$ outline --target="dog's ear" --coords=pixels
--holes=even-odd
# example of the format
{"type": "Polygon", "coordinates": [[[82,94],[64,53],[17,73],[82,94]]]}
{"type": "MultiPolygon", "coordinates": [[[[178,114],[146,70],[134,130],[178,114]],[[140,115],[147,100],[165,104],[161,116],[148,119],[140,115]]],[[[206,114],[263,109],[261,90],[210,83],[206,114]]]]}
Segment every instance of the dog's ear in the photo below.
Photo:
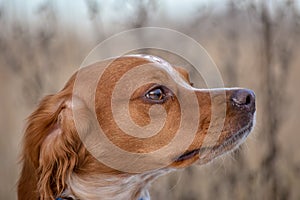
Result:
{"type": "Polygon", "coordinates": [[[66,186],[65,187],[66,178],[71,174],[77,163],[78,158],[77,154],[81,144],[77,134],[76,129],[72,120],[72,112],[71,99],[62,101],[57,110],[54,114],[54,119],[47,135],[43,141],[40,147],[39,157],[38,178],[39,176],[38,184],[38,188],[41,196],[45,198],[54,197],[62,193],[66,186]]]}
{"type": "Polygon", "coordinates": [[[187,70],[181,67],[175,67],[175,69],[178,73],[179,71],[179,73],[184,79],[185,80],[191,85],[192,85],[194,84],[190,82],[190,79],[189,74],[187,70]]]}
{"type": "MultiPolygon", "coordinates": [[[[19,184],[19,196],[23,196],[20,193],[21,182],[23,182],[30,181],[28,176],[26,180],[26,175],[29,171],[24,169],[29,166],[28,163],[30,163],[32,176],[36,175],[36,179],[32,183],[37,185],[31,188],[36,188],[36,194],[40,195],[39,199],[54,199],[63,192],[66,187],[66,181],[67,179],[76,167],[80,156],[84,156],[84,149],[77,132],[73,119],[73,109],[82,109],[84,114],[86,108],[79,98],[72,98],[71,95],[65,95],[61,96],[57,95],[51,95],[42,100],[37,110],[29,117],[28,124],[25,134],[24,149],[24,157],[23,155],[24,164],[21,178],[19,184]]],[[[81,124],[82,129],[86,129],[85,124],[81,124]]],[[[88,118],[84,122],[88,123],[88,118]]],[[[24,194],[26,190],[22,189],[24,194]]]]}

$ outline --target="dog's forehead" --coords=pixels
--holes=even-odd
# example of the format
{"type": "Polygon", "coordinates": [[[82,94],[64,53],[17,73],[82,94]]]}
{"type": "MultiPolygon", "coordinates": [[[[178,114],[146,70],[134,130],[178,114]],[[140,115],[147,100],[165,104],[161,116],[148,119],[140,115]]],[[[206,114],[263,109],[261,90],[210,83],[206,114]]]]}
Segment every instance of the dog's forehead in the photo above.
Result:
{"type": "Polygon", "coordinates": [[[159,64],[163,66],[166,66],[168,68],[172,66],[168,63],[168,62],[161,58],[156,56],[143,54],[135,54],[133,55],[129,55],[127,56],[132,57],[143,58],[150,61],[151,62],[159,64]]]}
{"type": "Polygon", "coordinates": [[[145,65],[151,65],[155,71],[156,70],[162,72],[166,75],[170,76],[174,79],[178,79],[178,72],[181,73],[181,71],[179,71],[170,64],[170,63],[163,59],[157,56],[142,54],[136,54],[132,55],[128,55],[124,57],[138,58],[149,61],[150,62],[145,65]]]}
{"type": "Polygon", "coordinates": [[[147,67],[152,66],[150,67],[154,70],[160,71],[172,76],[172,75],[177,74],[176,70],[170,63],[163,59],[159,57],[151,55],[141,54],[134,54],[130,55],[127,55],[119,57],[109,58],[105,60],[86,66],[79,70],[81,74],[89,73],[91,79],[91,77],[95,77],[96,74],[101,75],[105,70],[110,68],[115,73],[119,72],[119,68],[126,69],[129,71],[134,68],[139,67],[147,67]],[[91,75],[93,74],[94,76],[91,75]]]}
{"type": "MultiPolygon", "coordinates": [[[[143,60],[147,62],[140,65],[137,66],[141,67],[142,72],[143,71],[142,67],[148,68],[148,73],[144,74],[140,77],[136,77],[140,79],[144,77],[142,76],[146,76],[154,79],[153,80],[153,81],[157,80],[162,81],[162,80],[166,81],[170,83],[175,83],[190,89],[190,85],[181,77],[184,76],[181,72],[186,70],[184,69],[178,70],[177,68],[173,66],[167,61],[157,56],[142,54],[135,54],[131,55],[127,55],[119,58],[121,58],[130,60],[134,59],[141,60],[143,60]]],[[[133,65],[128,69],[130,72],[132,68],[138,67],[133,65]]]]}

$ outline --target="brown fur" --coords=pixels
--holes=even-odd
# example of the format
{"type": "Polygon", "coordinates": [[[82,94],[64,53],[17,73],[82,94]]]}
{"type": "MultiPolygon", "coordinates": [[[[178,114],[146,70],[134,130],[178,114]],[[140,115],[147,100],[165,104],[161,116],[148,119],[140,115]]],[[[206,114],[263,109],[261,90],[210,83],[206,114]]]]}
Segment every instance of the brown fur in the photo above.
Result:
{"type": "MultiPolygon", "coordinates": [[[[138,198],[155,178],[173,169],[185,167],[197,161],[202,164],[207,162],[229,150],[235,148],[238,144],[232,142],[224,145],[227,139],[244,127],[253,125],[253,115],[255,107],[250,109],[240,108],[232,105],[232,96],[238,89],[226,90],[195,90],[201,114],[200,116],[198,130],[192,143],[186,152],[191,151],[195,149],[203,149],[204,157],[196,155],[189,159],[176,161],[176,158],[185,153],[185,152],[172,152],[172,155],[168,155],[173,161],[165,168],[137,174],[131,174],[113,169],[101,163],[90,154],[81,141],[73,120],[73,109],[81,109],[82,121],[81,129],[88,134],[90,113],[87,102],[82,101],[78,96],[78,106],[74,107],[70,106],[72,101],[74,83],[77,73],[75,73],[63,89],[56,94],[45,97],[34,112],[29,116],[24,138],[24,145],[22,153],[23,166],[18,186],[18,200],[47,199],[54,199],[58,197],[68,197],[92,199],[97,198],[110,199],[119,198],[134,199],[138,198]],[[226,104],[226,114],[224,126],[221,135],[217,139],[215,135],[207,135],[209,127],[213,123],[212,130],[223,118],[211,119],[211,105],[216,104],[217,111],[222,102],[226,104]],[[203,147],[205,138],[215,141],[215,145],[208,142],[203,147]],[[83,188],[95,192],[95,195],[83,191],[83,188]],[[226,94],[225,102],[221,99],[222,94],[226,94]],[[111,191],[100,188],[110,187],[111,191]]],[[[112,92],[118,79],[129,70],[139,65],[152,63],[154,61],[140,57],[128,56],[115,59],[104,72],[97,85],[95,107],[98,122],[102,127],[107,137],[116,145],[125,150],[132,152],[146,153],[159,149],[170,142],[176,132],[180,123],[180,107],[177,97],[162,104],[167,114],[165,126],[159,133],[146,140],[123,134],[114,121],[111,110],[111,102],[112,92]]],[[[151,85],[144,85],[133,93],[129,104],[130,116],[137,125],[144,126],[150,123],[149,110],[152,105],[139,98],[151,85]]],[[[104,61],[81,70],[89,78],[99,66],[106,65],[109,61],[104,61]]],[[[183,79],[190,85],[188,74],[185,70],[177,68],[183,79]]]]}

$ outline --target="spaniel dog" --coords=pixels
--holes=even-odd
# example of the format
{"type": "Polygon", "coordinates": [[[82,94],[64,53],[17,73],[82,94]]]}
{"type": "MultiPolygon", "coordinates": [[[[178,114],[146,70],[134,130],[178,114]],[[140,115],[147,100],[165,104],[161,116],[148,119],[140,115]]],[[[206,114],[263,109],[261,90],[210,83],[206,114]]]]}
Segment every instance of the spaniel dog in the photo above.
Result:
{"type": "Polygon", "coordinates": [[[148,55],[127,55],[98,62],[77,71],[69,80],[61,91],[45,97],[28,119],[23,142],[21,175],[18,184],[18,200],[60,200],[64,199],[83,200],[94,200],[98,199],[111,200],[122,199],[143,200],[150,199],[147,189],[156,178],[173,170],[184,168],[193,164],[204,164],[225,153],[234,149],[242,143],[251,131],[254,125],[255,113],[255,96],[252,90],[237,88],[203,89],[194,88],[190,82],[188,72],[181,68],[173,66],[159,57],[148,55]]]}

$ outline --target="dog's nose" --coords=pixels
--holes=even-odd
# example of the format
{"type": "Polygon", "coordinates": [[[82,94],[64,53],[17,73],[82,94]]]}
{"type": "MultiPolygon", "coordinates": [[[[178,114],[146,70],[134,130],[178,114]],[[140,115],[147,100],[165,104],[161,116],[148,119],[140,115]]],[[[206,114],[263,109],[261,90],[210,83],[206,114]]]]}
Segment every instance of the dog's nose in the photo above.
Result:
{"type": "Polygon", "coordinates": [[[255,94],[252,90],[246,89],[239,89],[235,91],[234,91],[231,97],[231,100],[233,104],[233,106],[237,107],[241,109],[244,109],[252,113],[256,112],[255,111],[255,94]]]}

